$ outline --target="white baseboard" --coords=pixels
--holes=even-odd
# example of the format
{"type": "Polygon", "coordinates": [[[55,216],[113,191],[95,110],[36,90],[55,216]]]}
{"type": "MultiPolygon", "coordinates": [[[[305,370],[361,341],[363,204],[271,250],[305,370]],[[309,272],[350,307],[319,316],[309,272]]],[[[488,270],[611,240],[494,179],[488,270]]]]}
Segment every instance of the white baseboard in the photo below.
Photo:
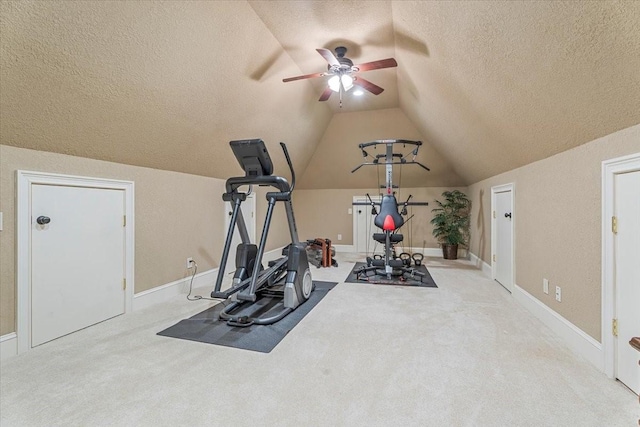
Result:
{"type": "Polygon", "coordinates": [[[469,252],[470,259],[472,263],[473,263],[480,268],[485,275],[490,278],[492,277],[492,269],[490,265],[482,260],[478,256],[471,252],[469,252]]]}
{"type": "Polygon", "coordinates": [[[17,355],[17,334],[14,332],[0,336],[0,360],[4,361],[4,360],[8,359],[17,355]]]}
{"type": "Polygon", "coordinates": [[[334,244],[332,242],[332,247],[335,248],[336,252],[355,252],[355,247],[354,245],[350,245],[334,244]]]}
{"type": "MultiPolygon", "coordinates": [[[[135,294],[133,301],[133,311],[135,311],[152,306],[156,304],[168,301],[177,296],[187,294],[189,289],[189,284],[191,280],[191,275],[185,278],[143,291],[135,294]]],[[[214,268],[197,274],[193,279],[193,289],[203,287],[209,285],[212,289],[217,276],[218,269],[214,268]]]]}
{"type": "MultiPolygon", "coordinates": [[[[133,311],[138,310],[152,306],[156,304],[168,301],[175,297],[188,294],[191,275],[184,278],[144,291],[135,294],[133,301],[133,311]]],[[[196,274],[193,280],[192,289],[205,288],[213,290],[217,277],[218,267],[196,274]]],[[[282,247],[264,253],[263,258],[263,265],[282,256],[282,247]]]]}
{"type": "Polygon", "coordinates": [[[569,348],[575,353],[583,357],[595,366],[599,371],[604,372],[604,355],[601,343],[600,343],[579,328],[520,287],[515,283],[513,294],[514,298],[547,326],[554,331],[569,348]]]}
{"type": "MultiPolygon", "coordinates": [[[[417,253],[421,253],[426,256],[435,257],[442,257],[442,248],[427,248],[415,247],[411,248],[407,247],[403,248],[400,246],[397,253],[404,252],[417,253]]],[[[355,245],[331,245],[339,252],[356,252],[355,245]]],[[[384,245],[378,245],[376,248],[376,253],[380,253],[384,249],[384,245]]],[[[465,250],[459,250],[459,256],[462,257],[466,256],[465,250]]]]}
{"type": "MultiPolygon", "coordinates": [[[[417,253],[421,253],[425,256],[432,257],[436,257],[443,258],[443,251],[441,247],[433,248],[411,247],[406,247],[398,246],[398,254],[401,252],[417,253]]],[[[469,252],[465,249],[459,249],[457,254],[459,259],[465,259],[469,252]]]]}

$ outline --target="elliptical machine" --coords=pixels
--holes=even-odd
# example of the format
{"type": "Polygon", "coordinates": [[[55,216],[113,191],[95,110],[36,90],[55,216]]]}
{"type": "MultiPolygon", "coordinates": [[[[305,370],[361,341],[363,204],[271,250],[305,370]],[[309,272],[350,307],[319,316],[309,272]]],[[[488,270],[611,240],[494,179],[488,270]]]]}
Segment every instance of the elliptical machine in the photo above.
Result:
{"type": "Polygon", "coordinates": [[[292,192],[295,186],[295,174],[288,151],[284,143],[280,143],[292,176],[291,186],[284,177],[272,175],[273,165],[264,142],[260,139],[231,141],[230,145],[236,158],[245,172],[245,177],[231,177],[226,182],[226,192],[222,195],[223,200],[232,204],[233,209],[215,287],[211,294],[213,298],[230,298],[231,302],[218,316],[230,325],[244,327],[254,324],[266,325],[274,323],[282,319],[310,297],[313,287],[305,246],[299,242],[291,198],[292,192]],[[250,242],[247,230],[240,206],[246,199],[248,194],[237,190],[241,187],[250,185],[271,186],[279,191],[266,193],[268,207],[259,245],[250,242]],[[274,208],[277,202],[284,202],[292,242],[282,250],[282,257],[269,263],[268,268],[264,269],[262,261],[274,208]],[[223,291],[221,288],[234,231],[236,225],[242,242],[237,247],[235,263],[236,267],[231,288],[223,291]],[[282,298],[281,309],[269,310],[262,308],[253,312],[246,309],[260,301],[262,297],[282,298]]]}

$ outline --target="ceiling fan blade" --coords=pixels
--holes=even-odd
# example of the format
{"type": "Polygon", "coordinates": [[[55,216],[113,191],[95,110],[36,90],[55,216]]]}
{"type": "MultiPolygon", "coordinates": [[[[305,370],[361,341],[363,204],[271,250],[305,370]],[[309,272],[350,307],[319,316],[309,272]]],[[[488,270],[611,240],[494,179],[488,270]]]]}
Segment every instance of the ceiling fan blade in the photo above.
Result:
{"type": "Polygon", "coordinates": [[[324,91],[319,99],[319,101],[327,101],[331,95],[333,91],[332,92],[331,88],[327,87],[324,91]]]}
{"type": "Polygon", "coordinates": [[[398,64],[394,58],[388,58],[382,60],[374,61],[357,65],[356,66],[360,72],[386,68],[396,67],[398,64]]]}
{"type": "Polygon", "coordinates": [[[328,73],[314,73],[312,74],[302,75],[283,79],[283,82],[288,82],[297,80],[321,77],[328,75],[328,73]]]}
{"type": "Polygon", "coordinates": [[[363,88],[368,91],[374,94],[374,95],[378,95],[384,91],[384,89],[358,76],[354,79],[353,84],[363,88]]]}
{"type": "Polygon", "coordinates": [[[335,66],[339,67],[340,63],[333,53],[329,50],[327,49],[320,48],[316,49],[318,53],[320,53],[323,57],[331,66],[335,66]]]}

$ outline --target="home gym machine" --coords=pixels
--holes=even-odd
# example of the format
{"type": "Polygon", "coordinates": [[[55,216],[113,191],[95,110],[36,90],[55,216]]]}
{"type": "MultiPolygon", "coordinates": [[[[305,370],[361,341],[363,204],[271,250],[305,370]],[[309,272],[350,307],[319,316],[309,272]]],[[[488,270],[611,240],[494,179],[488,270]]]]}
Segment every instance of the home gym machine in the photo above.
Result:
{"type": "Polygon", "coordinates": [[[244,327],[254,324],[267,325],[279,321],[308,299],[313,289],[313,285],[304,244],[299,242],[292,204],[291,195],[295,186],[295,174],[287,148],[284,143],[280,143],[292,177],[290,185],[284,177],[272,175],[273,165],[264,142],[259,139],[230,141],[231,149],[245,173],[245,177],[231,177],[226,182],[226,191],[222,197],[225,202],[230,202],[233,208],[214,290],[210,293],[213,298],[229,298],[231,302],[220,314],[220,319],[226,320],[229,325],[244,327]],[[259,245],[251,244],[240,206],[246,199],[248,194],[237,190],[241,187],[254,185],[275,187],[278,191],[266,193],[268,207],[259,245]],[[274,208],[277,202],[283,202],[286,211],[291,239],[291,243],[283,249],[281,258],[270,262],[267,269],[263,267],[262,262],[274,208]],[[233,233],[236,225],[242,242],[237,247],[235,263],[236,267],[231,288],[225,290],[221,290],[224,273],[232,242],[233,233]],[[261,298],[282,299],[275,309],[260,308],[251,312],[252,305],[258,306],[261,298]]]}
{"type": "Polygon", "coordinates": [[[384,233],[373,233],[373,239],[378,242],[384,244],[384,253],[382,257],[367,257],[367,265],[355,271],[357,279],[379,284],[393,284],[394,280],[401,281],[410,279],[422,282],[425,274],[417,270],[423,258],[423,254],[413,254],[403,253],[397,256],[395,252],[394,246],[403,241],[403,235],[397,232],[405,223],[403,216],[407,215],[407,206],[427,206],[428,202],[411,202],[412,195],[408,196],[407,200],[400,204],[397,202],[393,182],[393,165],[417,164],[427,171],[431,170],[416,160],[421,141],[399,140],[378,140],[371,142],[358,144],[365,158],[369,157],[367,149],[385,146],[385,153],[373,156],[372,162],[364,162],[350,172],[354,173],[364,166],[373,165],[377,166],[385,165],[386,185],[379,187],[385,189],[380,202],[374,202],[367,193],[368,202],[354,203],[355,204],[371,205],[371,214],[375,215],[374,222],[375,226],[382,229],[384,233]],[[401,153],[394,152],[394,145],[403,147],[410,146],[415,147],[405,155],[401,153]],[[411,155],[411,160],[406,159],[411,155]],[[379,212],[375,207],[379,206],[379,212]]]}

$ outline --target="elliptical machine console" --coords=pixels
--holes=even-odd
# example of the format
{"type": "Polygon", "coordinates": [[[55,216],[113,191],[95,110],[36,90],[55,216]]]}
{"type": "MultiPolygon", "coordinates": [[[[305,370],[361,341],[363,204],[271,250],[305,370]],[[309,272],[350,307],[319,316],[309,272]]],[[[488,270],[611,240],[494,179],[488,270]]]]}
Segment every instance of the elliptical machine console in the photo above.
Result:
{"type": "Polygon", "coordinates": [[[231,303],[220,313],[220,318],[233,326],[249,326],[253,324],[272,324],[282,319],[310,297],[313,287],[305,246],[299,242],[291,198],[292,192],[295,186],[295,174],[286,145],[280,142],[292,177],[291,186],[284,177],[272,175],[273,165],[264,142],[260,139],[230,141],[230,146],[245,173],[245,177],[231,177],[226,182],[226,191],[222,197],[225,202],[230,202],[233,207],[231,219],[226,238],[215,287],[211,294],[213,298],[231,299],[231,303]],[[259,245],[251,243],[240,207],[249,194],[237,190],[241,187],[253,185],[270,186],[278,190],[266,194],[268,207],[259,245]],[[277,202],[284,202],[292,242],[283,249],[281,258],[270,262],[267,269],[263,268],[262,261],[274,208],[277,202]],[[224,273],[232,242],[233,233],[236,225],[242,242],[237,247],[235,264],[236,268],[231,289],[221,290],[224,273]],[[262,297],[274,299],[282,298],[282,302],[273,309],[267,310],[262,307],[258,310],[251,311],[251,305],[257,306],[262,297]]]}

